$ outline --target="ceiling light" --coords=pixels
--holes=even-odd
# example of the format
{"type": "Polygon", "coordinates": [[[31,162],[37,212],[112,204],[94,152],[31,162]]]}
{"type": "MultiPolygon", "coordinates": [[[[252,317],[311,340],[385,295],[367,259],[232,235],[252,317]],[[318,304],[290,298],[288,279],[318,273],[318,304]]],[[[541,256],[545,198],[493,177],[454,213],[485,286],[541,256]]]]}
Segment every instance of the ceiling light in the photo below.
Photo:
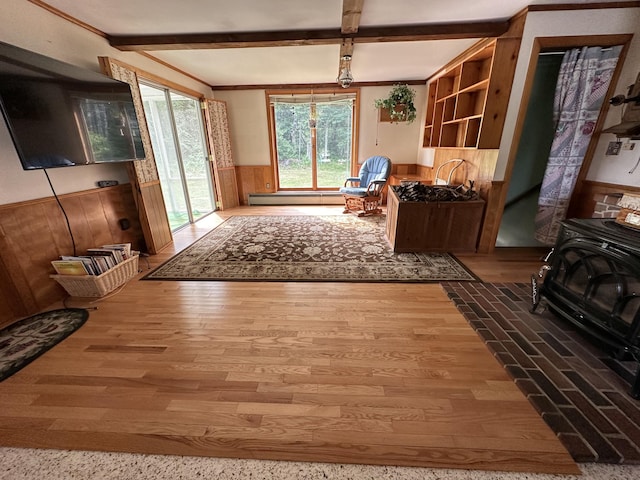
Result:
{"type": "Polygon", "coordinates": [[[340,73],[336,81],[344,88],[348,88],[353,81],[353,77],[350,70],[351,55],[345,55],[341,57],[341,67],[340,73]]]}

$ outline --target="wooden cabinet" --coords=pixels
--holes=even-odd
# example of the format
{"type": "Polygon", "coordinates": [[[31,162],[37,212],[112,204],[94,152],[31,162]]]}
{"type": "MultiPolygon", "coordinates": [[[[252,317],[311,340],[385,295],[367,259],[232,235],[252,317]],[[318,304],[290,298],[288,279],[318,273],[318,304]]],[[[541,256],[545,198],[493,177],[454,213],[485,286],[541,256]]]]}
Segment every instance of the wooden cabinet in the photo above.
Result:
{"type": "Polygon", "coordinates": [[[481,200],[442,202],[411,202],[401,201],[392,186],[388,194],[387,209],[386,236],[395,252],[475,252],[484,210],[485,202],[481,200]]]}
{"type": "Polygon", "coordinates": [[[494,39],[480,42],[457,62],[445,69],[444,73],[430,82],[428,88],[427,111],[423,139],[423,147],[458,148],[499,148],[500,140],[515,67],[519,42],[511,39],[494,39]]]}

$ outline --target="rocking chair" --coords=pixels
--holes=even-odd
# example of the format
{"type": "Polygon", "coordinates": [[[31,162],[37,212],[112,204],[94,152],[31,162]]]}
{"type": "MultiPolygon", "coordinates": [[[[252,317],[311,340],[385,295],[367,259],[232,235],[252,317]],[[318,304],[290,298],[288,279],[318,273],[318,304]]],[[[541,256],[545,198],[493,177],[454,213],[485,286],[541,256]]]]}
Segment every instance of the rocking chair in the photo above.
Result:
{"type": "Polygon", "coordinates": [[[362,216],[383,213],[381,208],[384,191],[388,181],[391,171],[391,162],[389,158],[382,156],[374,156],[367,159],[361,166],[358,177],[350,177],[346,179],[344,186],[340,190],[344,197],[345,201],[345,208],[343,213],[358,213],[358,216],[362,216]]]}

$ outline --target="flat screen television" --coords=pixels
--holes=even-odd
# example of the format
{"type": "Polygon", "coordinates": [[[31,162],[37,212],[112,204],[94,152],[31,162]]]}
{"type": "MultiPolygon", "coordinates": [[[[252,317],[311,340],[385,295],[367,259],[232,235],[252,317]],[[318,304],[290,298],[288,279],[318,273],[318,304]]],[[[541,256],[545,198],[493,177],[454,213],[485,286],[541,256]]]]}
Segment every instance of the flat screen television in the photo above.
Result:
{"type": "Polygon", "coordinates": [[[133,102],[130,86],[126,83],[13,46],[0,42],[0,108],[23,167],[27,170],[111,162],[120,162],[144,159],[145,155],[133,102]]]}

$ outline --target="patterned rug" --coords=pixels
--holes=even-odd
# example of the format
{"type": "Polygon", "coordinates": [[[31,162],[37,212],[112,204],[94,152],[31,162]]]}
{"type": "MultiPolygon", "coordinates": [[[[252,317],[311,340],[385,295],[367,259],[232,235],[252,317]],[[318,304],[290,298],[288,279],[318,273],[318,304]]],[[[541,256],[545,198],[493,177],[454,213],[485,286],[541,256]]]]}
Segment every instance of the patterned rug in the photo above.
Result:
{"type": "Polygon", "coordinates": [[[478,279],[449,253],[394,253],[385,237],[384,230],[386,218],[382,216],[360,218],[349,215],[328,216],[238,216],[232,217],[143,278],[147,280],[241,280],[264,281],[413,282],[473,281],[478,279]]]}
{"type": "Polygon", "coordinates": [[[88,317],[88,311],[83,309],[60,309],[41,313],[18,321],[0,331],[0,381],[4,380],[24,367],[74,332],[85,323],[88,317]]]}

